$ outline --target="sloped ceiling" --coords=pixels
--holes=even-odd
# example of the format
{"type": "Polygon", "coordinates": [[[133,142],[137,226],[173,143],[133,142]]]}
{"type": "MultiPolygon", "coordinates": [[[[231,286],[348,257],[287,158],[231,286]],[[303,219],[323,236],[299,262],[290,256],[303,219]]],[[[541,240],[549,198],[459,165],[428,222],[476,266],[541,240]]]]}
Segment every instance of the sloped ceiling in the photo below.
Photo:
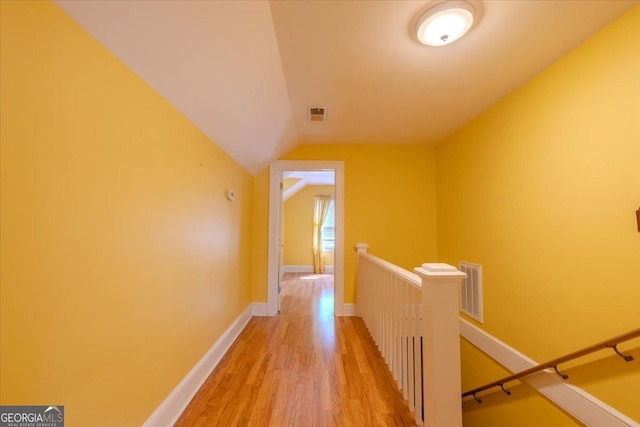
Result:
{"type": "Polygon", "coordinates": [[[218,145],[250,172],[256,173],[270,161],[288,151],[298,143],[269,5],[267,1],[71,1],[56,2],[90,33],[175,106],[218,145]]]}
{"type": "Polygon", "coordinates": [[[152,1],[56,1],[59,6],[175,106],[241,165],[254,174],[300,143],[397,143],[402,144],[437,143],[639,2],[639,0],[498,0],[473,1],[481,18],[468,35],[448,47],[430,48],[417,43],[411,29],[420,13],[438,2],[429,1],[279,0],[152,1]],[[306,111],[309,106],[328,107],[327,122],[308,122],[306,111]]]}

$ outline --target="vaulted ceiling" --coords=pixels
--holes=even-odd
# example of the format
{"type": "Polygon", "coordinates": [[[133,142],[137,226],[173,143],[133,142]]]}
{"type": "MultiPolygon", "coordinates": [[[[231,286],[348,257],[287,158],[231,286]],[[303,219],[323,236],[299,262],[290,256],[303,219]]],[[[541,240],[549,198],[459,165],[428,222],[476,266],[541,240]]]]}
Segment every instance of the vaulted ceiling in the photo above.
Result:
{"type": "Polygon", "coordinates": [[[450,46],[435,48],[418,44],[412,30],[419,14],[440,1],[325,0],[95,1],[56,0],[57,4],[113,53],[184,114],[226,152],[251,173],[257,173],[270,162],[301,143],[340,143],[433,144],[443,139],[635,5],[639,0],[472,0],[481,18],[467,36],[450,46]],[[307,107],[326,106],[328,121],[308,122],[307,107]]]}

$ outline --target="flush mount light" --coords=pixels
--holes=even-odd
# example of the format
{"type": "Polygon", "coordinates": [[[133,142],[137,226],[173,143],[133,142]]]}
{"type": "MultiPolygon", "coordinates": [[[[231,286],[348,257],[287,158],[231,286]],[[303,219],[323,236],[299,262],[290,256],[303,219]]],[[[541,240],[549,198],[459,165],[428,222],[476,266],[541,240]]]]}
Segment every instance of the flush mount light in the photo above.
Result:
{"type": "Polygon", "coordinates": [[[467,1],[461,0],[447,1],[436,5],[427,10],[417,21],[415,29],[418,40],[422,43],[431,46],[442,46],[450,44],[462,37],[471,27],[473,23],[475,15],[475,9],[473,5],[467,1]]]}

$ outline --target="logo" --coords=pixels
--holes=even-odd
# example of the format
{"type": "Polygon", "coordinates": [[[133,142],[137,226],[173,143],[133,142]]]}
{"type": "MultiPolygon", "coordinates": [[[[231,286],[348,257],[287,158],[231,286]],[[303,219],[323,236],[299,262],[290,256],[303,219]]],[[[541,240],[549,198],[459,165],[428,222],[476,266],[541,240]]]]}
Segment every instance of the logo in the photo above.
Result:
{"type": "Polygon", "coordinates": [[[0,406],[0,427],[64,427],[64,406],[46,406],[0,406]]]}

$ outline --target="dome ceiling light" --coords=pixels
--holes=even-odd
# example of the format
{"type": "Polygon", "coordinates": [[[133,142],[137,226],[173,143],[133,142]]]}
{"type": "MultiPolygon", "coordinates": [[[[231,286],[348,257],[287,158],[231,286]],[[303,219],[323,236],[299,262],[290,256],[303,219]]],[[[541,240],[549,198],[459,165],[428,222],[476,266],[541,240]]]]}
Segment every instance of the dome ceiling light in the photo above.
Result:
{"type": "Polygon", "coordinates": [[[466,0],[453,0],[437,4],[429,9],[421,15],[416,24],[415,29],[418,40],[425,45],[434,46],[444,46],[452,43],[460,38],[469,31],[473,24],[476,11],[474,6],[466,0]]]}

